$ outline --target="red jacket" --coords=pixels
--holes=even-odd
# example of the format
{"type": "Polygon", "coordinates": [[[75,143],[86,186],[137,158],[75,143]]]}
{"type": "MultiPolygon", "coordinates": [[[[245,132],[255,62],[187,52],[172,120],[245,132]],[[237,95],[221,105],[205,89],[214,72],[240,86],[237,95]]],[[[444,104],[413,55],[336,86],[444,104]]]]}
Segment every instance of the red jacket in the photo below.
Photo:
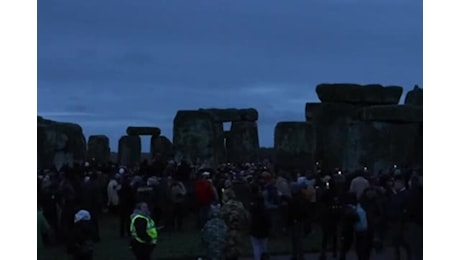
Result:
{"type": "Polygon", "coordinates": [[[199,206],[210,205],[213,199],[213,191],[211,185],[207,180],[203,179],[198,179],[195,183],[194,187],[196,196],[196,200],[199,206]]]}

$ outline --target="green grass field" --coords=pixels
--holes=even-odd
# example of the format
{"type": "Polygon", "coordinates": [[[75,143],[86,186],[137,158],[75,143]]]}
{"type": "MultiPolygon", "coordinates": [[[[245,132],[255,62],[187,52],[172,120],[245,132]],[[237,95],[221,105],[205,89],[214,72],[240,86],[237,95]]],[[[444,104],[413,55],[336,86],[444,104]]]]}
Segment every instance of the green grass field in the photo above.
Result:
{"type": "MultiPolygon", "coordinates": [[[[153,254],[153,259],[196,259],[196,257],[203,255],[204,249],[201,244],[201,238],[199,232],[191,226],[193,221],[190,217],[186,222],[186,226],[184,232],[159,232],[159,242],[153,254]]],[[[128,242],[127,238],[119,238],[118,219],[107,216],[103,216],[100,221],[101,242],[97,246],[94,259],[100,260],[133,259],[131,252],[128,247],[128,242]]],[[[270,254],[285,254],[290,252],[290,239],[288,235],[280,235],[279,237],[269,239],[268,246],[270,254]]],[[[320,247],[320,239],[321,235],[318,227],[313,227],[312,233],[305,237],[304,246],[305,251],[310,252],[318,251],[320,247]]],[[[46,260],[63,260],[70,259],[66,253],[64,247],[54,247],[46,250],[46,260]]],[[[248,256],[252,255],[251,243],[248,235],[246,233],[244,240],[243,255],[248,256]]]]}

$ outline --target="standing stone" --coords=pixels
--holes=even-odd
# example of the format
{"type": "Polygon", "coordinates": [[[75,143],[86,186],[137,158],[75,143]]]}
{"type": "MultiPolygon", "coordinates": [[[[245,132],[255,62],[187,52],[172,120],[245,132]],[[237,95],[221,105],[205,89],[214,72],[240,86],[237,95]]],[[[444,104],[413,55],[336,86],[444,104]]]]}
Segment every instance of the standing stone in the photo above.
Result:
{"type": "Polygon", "coordinates": [[[275,128],[275,167],[288,170],[313,170],[314,166],[315,136],[314,129],[311,123],[301,122],[279,122],[275,128]]]}
{"type": "Polygon", "coordinates": [[[348,142],[346,148],[346,152],[344,155],[344,166],[349,169],[357,169],[366,165],[369,170],[375,173],[381,170],[391,169],[395,165],[412,165],[416,164],[416,147],[418,124],[414,123],[401,123],[377,121],[356,121],[351,124],[348,131],[348,142]]]}
{"type": "Polygon", "coordinates": [[[45,119],[39,116],[37,119],[37,152],[38,165],[42,168],[50,168],[54,166],[59,168],[66,164],[72,166],[74,162],[79,163],[83,163],[86,157],[86,140],[82,128],[78,124],[58,122],[45,119]]]}
{"type": "Polygon", "coordinates": [[[413,89],[407,93],[405,100],[405,104],[408,105],[419,106],[423,106],[423,90],[416,85],[413,89]]]}
{"type": "Polygon", "coordinates": [[[350,124],[359,118],[362,106],[347,104],[325,103],[319,104],[307,104],[307,116],[313,124],[314,128],[316,143],[315,161],[320,161],[323,169],[327,171],[336,168],[342,168],[346,165],[345,156],[344,156],[347,152],[346,146],[348,141],[348,132],[350,124]],[[314,111],[308,112],[309,107],[314,107],[314,111]]]}
{"type": "Polygon", "coordinates": [[[173,150],[173,146],[171,142],[168,138],[164,136],[160,136],[156,137],[152,136],[151,139],[151,143],[150,150],[151,158],[153,158],[157,155],[159,155],[161,160],[163,161],[167,161],[173,158],[174,155],[173,150]]]}
{"type": "Polygon", "coordinates": [[[88,140],[88,144],[87,159],[89,160],[93,160],[97,163],[107,163],[110,159],[110,152],[109,139],[107,136],[103,135],[91,135],[88,140]]]}
{"type": "Polygon", "coordinates": [[[161,135],[161,131],[160,128],[156,127],[133,127],[131,126],[126,129],[127,136],[128,135],[132,135],[136,136],[141,135],[148,135],[156,137],[161,135]]]}
{"type": "Polygon", "coordinates": [[[415,147],[415,154],[414,163],[416,167],[422,168],[423,164],[423,123],[419,123],[418,126],[417,132],[415,140],[416,140],[415,147]]]}
{"type": "Polygon", "coordinates": [[[201,111],[178,111],[175,117],[174,122],[173,146],[174,148],[176,160],[184,159],[190,162],[203,162],[205,161],[212,165],[219,163],[216,154],[222,153],[218,150],[222,143],[223,145],[223,140],[216,140],[216,127],[213,119],[208,113],[201,111]]]}
{"type": "Polygon", "coordinates": [[[135,165],[139,163],[141,158],[141,140],[139,136],[133,136],[135,135],[131,136],[123,136],[119,139],[118,150],[118,162],[120,165],[129,167],[135,165]]]}
{"type": "Polygon", "coordinates": [[[360,109],[361,120],[351,125],[349,133],[349,144],[347,156],[348,156],[347,162],[349,167],[357,167],[364,164],[375,172],[381,170],[391,168],[394,164],[399,165],[407,165],[414,166],[421,162],[419,150],[421,137],[421,126],[423,121],[422,108],[408,105],[388,105],[386,106],[373,106],[360,109]]]}
{"type": "Polygon", "coordinates": [[[241,121],[239,122],[232,122],[230,133],[230,135],[226,141],[228,161],[241,163],[248,162],[254,162],[258,161],[259,157],[259,143],[257,123],[255,122],[249,122],[241,121]]]}

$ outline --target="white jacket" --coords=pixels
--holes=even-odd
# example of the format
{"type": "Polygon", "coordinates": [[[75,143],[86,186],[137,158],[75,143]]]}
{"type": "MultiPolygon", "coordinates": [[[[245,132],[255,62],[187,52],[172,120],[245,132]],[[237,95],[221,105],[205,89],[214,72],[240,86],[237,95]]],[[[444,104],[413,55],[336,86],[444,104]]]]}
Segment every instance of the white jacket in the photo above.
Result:
{"type": "Polygon", "coordinates": [[[119,204],[119,199],[118,192],[121,188],[117,181],[115,179],[111,179],[108,184],[107,187],[107,191],[108,201],[107,205],[110,206],[118,206],[119,204]]]}

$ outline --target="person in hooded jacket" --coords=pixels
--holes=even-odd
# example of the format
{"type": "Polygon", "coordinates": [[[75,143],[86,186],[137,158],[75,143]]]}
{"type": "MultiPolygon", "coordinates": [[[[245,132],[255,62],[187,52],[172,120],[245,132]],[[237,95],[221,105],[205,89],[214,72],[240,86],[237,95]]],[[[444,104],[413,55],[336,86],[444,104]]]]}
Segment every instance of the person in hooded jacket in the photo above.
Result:
{"type": "Polygon", "coordinates": [[[86,210],[79,210],[75,215],[74,220],[74,224],[73,229],[70,235],[67,248],[67,252],[72,256],[74,260],[93,260],[94,246],[96,240],[96,236],[95,231],[91,222],[91,217],[90,213],[86,210]]]}
{"type": "Polygon", "coordinates": [[[209,215],[209,219],[201,230],[201,237],[203,244],[206,249],[206,253],[207,259],[216,260],[221,260],[225,259],[224,252],[227,245],[227,236],[228,228],[225,222],[220,214],[220,205],[211,205],[209,215]]]}
{"type": "Polygon", "coordinates": [[[335,184],[333,181],[324,183],[320,188],[322,190],[321,194],[318,198],[319,204],[320,205],[319,209],[320,223],[322,232],[322,243],[320,259],[325,260],[326,258],[326,253],[328,242],[332,241],[332,250],[334,259],[337,255],[338,235],[338,227],[340,218],[340,214],[341,206],[339,198],[335,188],[335,184]]]}
{"type": "Polygon", "coordinates": [[[254,198],[249,208],[250,218],[250,232],[252,247],[253,248],[254,260],[259,260],[264,259],[268,256],[267,253],[267,243],[270,232],[271,223],[268,211],[265,206],[263,196],[260,189],[254,189],[254,198]]]}
{"type": "Polygon", "coordinates": [[[137,260],[149,260],[152,253],[157,243],[158,234],[156,226],[154,221],[151,216],[148,205],[144,202],[141,202],[136,205],[136,207],[131,217],[131,223],[130,227],[131,237],[130,245],[134,255],[137,260]]]}
{"type": "Polygon", "coordinates": [[[303,239],[305,232],[305,225],[308,218],[308,201],[304,194],[302,193],[301,186],[297,184],[293,184],[291,188],[292,193],[292,197],[288,204],[288,224],[291,230],[292,260],[300,260],[304,259],[304,254],[302,246],[303,239]]]}
{"type": "Polygon", "coordinates": [[[130,184],[130,179],[126,176],[122,176],[122,181],[121,188],[119,192],[120,204],[120,236],[124,238],[126,232],[129,234],[129,221],[130,215],[133,211],[135,206],[135,195],[131,185],[130,184]]]}

